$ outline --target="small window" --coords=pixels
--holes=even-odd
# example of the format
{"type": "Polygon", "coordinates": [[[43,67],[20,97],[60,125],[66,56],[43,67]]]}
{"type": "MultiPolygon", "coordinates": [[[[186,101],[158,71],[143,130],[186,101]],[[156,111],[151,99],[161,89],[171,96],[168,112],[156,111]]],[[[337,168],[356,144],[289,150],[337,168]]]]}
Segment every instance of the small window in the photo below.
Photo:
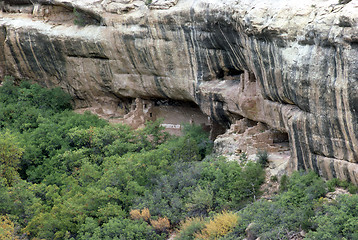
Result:
{"type": "Polygon", "coordinates": [[[150,113],[150,117],[152,117],[152,113],[150,113]]]}

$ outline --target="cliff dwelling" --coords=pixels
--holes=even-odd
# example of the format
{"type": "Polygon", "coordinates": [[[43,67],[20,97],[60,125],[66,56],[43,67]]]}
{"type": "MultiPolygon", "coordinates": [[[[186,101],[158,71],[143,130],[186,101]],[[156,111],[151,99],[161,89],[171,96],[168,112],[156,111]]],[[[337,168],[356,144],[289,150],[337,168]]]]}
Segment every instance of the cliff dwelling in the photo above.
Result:
{"type": "Polygon", "coordinates": [[[0,239],[124,239],[128,240],[237,239],[358,239],[358,0],[314,0],[298,1],[276,0],[0,0],[0,239]],[[166,132],[158,127],[158,119],[166,132]]]}
{"type": "Polygon", "coordinates": [[[176,135],[181,135],[184,124],[194,124],[201,125],[206,131],[210,131],[210,125],[211,127],[210,119],[208,116],[201,112],[200,108],[193,103],[162,99],[151,100],[147,100],[136,98],[130,106],[130,111],[122,117],[118,118],[110,118],[109,120],[114,123],[119,122],[125,123],[135,128],[143,127],[146,121],[154,121],[162,119],[162,125],[168,133],[176,135]]]}
{"type": "MultiPolygon", "coordinates": [[[[358,185],[358,129],[356,109],[357,83],[357,22],[356,1],[342,2],[317,0],[317,4],[299,6],[287,0],[277,7],[269,5],[260,6],[261,1],[196,1],[158,0],[151,3],[143,1],[49,0],[7,0],[1,1],[0,41],[0,76],[10,75],[18,79],[31,79],[45,86],[59,86],[73,96],[78,112],[86,109],[115,121],[127,121],[136,127],[143,125],[145,121],[164,118],[163,126],[174,134],[179,134],[182,123],[196,123],[210,129],[212,138],[219,142],[220,136],[227,131],[233,133],[233,138],[247,138],[257,142],[256,147],[280,152],[290,146],[290,169],[311,169],[327,178],[335,177],[350,180],[358,185]],[[247,118],[246,130],[235,130],[235,124],[244,125],[247,118]]],[[[243,143],[232,152],[254,152],[243,143]]]]}

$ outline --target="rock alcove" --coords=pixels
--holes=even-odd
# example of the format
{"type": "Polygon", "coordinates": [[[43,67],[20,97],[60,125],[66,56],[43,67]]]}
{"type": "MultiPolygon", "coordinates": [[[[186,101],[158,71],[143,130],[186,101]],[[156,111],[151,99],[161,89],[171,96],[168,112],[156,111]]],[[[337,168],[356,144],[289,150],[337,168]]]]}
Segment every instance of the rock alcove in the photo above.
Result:
{"type": "Polygon", "coordinates": [[[19,79],[28,78],[47,86],[60,86],[76,98],[75,104],[78,109],[90,108],[99,113],[125,115],[125,111],[119,105],[130,107],[133,101],[150,101],[154,108],[156,99],[194,104],[207,116],[217,132],[211,134],[215,136],[246,119],[288,136],[290,149],[289,168],[294,169],[312,169],[326,178],[338,177],[358,184],[358,117],[357,112],[358,80],[358,18],[358,1],[340,2],[334,0],[300,1],[266,0],[229,0],[221,1],[157,0],[151,4],[138,0],[129,1],[119,0],[78,0],[69,2],[64,0],[36,1],[37,5],[22,1],[2,1],[2,17],[0,21],[0,76],[11,75],[19,79]],[[88,24],[75,24],[75,10],[86,15],[88,24]]]}

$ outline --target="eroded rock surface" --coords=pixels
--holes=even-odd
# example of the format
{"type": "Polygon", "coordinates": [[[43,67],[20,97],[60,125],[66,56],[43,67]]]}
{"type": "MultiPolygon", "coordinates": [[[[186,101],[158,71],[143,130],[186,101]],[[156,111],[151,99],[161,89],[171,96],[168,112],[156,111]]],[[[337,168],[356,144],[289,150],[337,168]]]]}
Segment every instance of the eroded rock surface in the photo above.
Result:
{"type": "Polygon", "coordinates": [[[297,1],[275,0],[159,0],[151,1],[129,0],[64,0],[34,1],[18,0],[2,2],[2,17],[0,21],[0,75],[12,75],[16,77],[33,79],[47,86],[60,86],[76,97],[76,108],[93,107],[114,115],[129,114],[122,109],[128,99],[167,99],[194,103],[211,118],[212,123],[229,128],[231,124],[243,118],[263,123],[276,131],[287,133],[291,151],[290,168],[312,169],[326,177],[338,177],[358,184],[358,28],[358,2],[354,0],[341,5],[337,0],[297,1]]]}

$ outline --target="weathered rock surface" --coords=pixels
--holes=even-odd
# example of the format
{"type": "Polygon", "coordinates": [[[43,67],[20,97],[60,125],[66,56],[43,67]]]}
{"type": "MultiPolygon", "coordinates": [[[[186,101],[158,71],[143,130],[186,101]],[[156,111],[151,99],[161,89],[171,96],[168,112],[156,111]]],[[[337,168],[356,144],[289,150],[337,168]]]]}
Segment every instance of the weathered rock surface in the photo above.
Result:
{"type": "Polygon", "coordinates": [[[266,168],[267,178],[270,179],[270,176],[281,176],[290,172],[289,162],[290,154],[289,142],[287,133],[284,133],[273,129],[260,122],[254,122],[245,118],[234,122],[236,123],[231,124],[230,129],[226,133],[219,136],[215,139],[214,149],[216,154],[226,156],[227,160],[231,161],[241,161],[246,159],[243,155],[247,157],[247,159],[254,161],[258,160],[258,151],[266,151],[268,158],[268,163],[266,168]]]}
{"type": "Polygon", "coordinates": [[[122,107],[136,98],[149,99],[169,99],[196,103],[204,113],[211,117],[212,122],[228,127],[237,120],[244,118],[264,123],[272,129],[288,134],[291,153],[290,168],[312,169],[326,177],[337,177],[358,183],[358,2],[354,0],[344,4],[338,4],[338,0],[295,1],[275,0],[159,0],[155,1],[125,0],[62,0],[34,1],[31,5],[24,0],[2,2],[3,13],[0,22],[0,75],[12,75],[18,78],[31,78],[47,86],[59,85],[76,97],[76,108],[88,107],[101,108],[113,114],[124,111],[122,107]]]}

